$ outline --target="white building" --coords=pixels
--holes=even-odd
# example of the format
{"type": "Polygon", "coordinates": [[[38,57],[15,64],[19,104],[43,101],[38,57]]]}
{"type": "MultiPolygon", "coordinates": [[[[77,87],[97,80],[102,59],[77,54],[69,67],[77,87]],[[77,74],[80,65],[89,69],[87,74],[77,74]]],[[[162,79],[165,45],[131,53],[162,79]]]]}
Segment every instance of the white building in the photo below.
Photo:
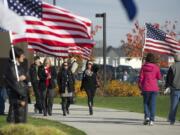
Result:
{"type": "MultiPolygon", "coordinates": [[[[107,50],[106,64],[109,65],[113,65],[111,66],[116,67],[120,65],[125,65],[130,66],[136,69],[141,68],[142,63],[142,59],[139,57],[125,57],[125,53],[120,49],[122,48],[118,48],[108,47],[107,50]]],[[[103,64],[103,49],[101,48],[94,48],[93,54],[95,59],[95,63],[98,64],[103,64]]]]}

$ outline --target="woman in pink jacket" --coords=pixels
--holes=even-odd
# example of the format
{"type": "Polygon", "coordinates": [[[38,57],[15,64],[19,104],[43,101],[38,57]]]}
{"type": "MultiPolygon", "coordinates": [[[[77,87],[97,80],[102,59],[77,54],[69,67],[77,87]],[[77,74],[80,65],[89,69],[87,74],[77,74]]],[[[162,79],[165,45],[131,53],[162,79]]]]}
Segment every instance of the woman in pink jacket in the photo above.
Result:
{"type": "Polygon", "coordinates": [[[155,118],[156,104],[156,97],[159,90],[158,84],[157,81],[161,79],[161,75],[159,66],[157,65],[156,64],[156,60],[155,56],[151,53],[148,53],[145,60],[146,61],[144,65],[142,67],[140,72],[139,81],[139,86],[142,92],[144,105],[144,111],[145,117],[144,115],[145,120],[144,121],[144,125],[148,125],[146,124],[153,125],[154,123],[155,118]]]}

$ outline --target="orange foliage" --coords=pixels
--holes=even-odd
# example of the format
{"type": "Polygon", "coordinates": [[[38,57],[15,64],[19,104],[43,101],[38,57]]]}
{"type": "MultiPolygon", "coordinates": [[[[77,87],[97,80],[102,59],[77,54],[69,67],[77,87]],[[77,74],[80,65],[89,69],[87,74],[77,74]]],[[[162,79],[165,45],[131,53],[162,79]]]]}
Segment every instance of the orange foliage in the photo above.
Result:
{"type": "Polygon", "coordinates": [[[126,56],[131,57],[141,57],[142,55],[142,50],[144,39],[144,27],[141,27],[137,21],[134,25],[135,27],[134,29],[133,27],[133,31],[132,33],[128,33],[127,36],[127,40],[122,42],[124,42],[124,46],[123,44],[122,49],[125,51],[126,55],[126,56]]]}

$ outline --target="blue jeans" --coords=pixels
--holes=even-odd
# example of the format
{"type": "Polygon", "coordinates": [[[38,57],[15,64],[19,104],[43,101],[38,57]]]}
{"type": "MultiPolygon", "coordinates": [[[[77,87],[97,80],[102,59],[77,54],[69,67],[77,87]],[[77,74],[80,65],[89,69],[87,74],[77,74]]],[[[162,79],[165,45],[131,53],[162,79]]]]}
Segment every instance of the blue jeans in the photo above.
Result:
{"type": "Polygon", "coordinates": [[[4,114],[5,106],[5,101],[7,97],[6,89],[4,87],[0,87],[0,115],[4,114]]]}
{"type": "Polygon", "coordinates": [[[157,92],[148,92],[144,91],[143,94],[144,109],[144,113],[145,117],[144,115],[145,119],[147,118],[150,118],[150,121],[154,121],[155,119],[156,106],[156,102],[157,92]]]}
{"type": "Polygon", "coordinates": [[[172,107],[172,98],[173,100],[172,95],[172,91],[171,89],[170,96],[170,104],[168,117],[168,121],[172,120],[171,119],[172,107]]]}
{"type": "Polygon", "coordinates": [[[170,110],[169,119],[171,122],[175,122],[176,112],[177,114],[178,105],[180,101],[180,90],[172,89],[171,88],[172,93],[171,94],[171,105],[170,110]]]}

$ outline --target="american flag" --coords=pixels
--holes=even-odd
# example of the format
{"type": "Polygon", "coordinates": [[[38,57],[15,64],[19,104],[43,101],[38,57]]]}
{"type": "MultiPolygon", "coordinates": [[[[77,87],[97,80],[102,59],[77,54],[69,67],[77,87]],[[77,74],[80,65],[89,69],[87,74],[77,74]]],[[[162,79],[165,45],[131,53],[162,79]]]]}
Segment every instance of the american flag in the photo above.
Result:
{"type": "MultiPolygon", "coordinates": [[[[24,17],[25,21],[27,25],[26,33],[22,35],[23,34],[14,34],[13,37],[13,43],[15,44],[21,42],[26,42],[29,44],[28,47],[29,49],[42,52],[48,54],[61,57],[67,57],[69,52],[70,54],[69,48],[71,48],[76,47],[77,49],[81,48],[80,50],[76,50],[76,54],[80,54],[81,55],[85,53],[81,51],[85,48],[91,50],[94,45],[94,41],[92,40],[91,33],[91,22],[89,19],[76,15],[69,11],[65,9],[48,4],[39,0],[7,0],[8,7],[19,15],[24,17]]],[[[89,54],[84,54],[87,55],[91,55],[89,54]]]]}
{"type": "Polygon", "coordinates": [[[146,35],[145,40],[144,51],[152,51],[157,52],[163,54],[174,55],[176,53],[180,53],[180,43],[177,42],[174,38],[167,34],[163,31],[157,28],[156,28],[152,25],[147,23],[146,26],[146,35]]]}

